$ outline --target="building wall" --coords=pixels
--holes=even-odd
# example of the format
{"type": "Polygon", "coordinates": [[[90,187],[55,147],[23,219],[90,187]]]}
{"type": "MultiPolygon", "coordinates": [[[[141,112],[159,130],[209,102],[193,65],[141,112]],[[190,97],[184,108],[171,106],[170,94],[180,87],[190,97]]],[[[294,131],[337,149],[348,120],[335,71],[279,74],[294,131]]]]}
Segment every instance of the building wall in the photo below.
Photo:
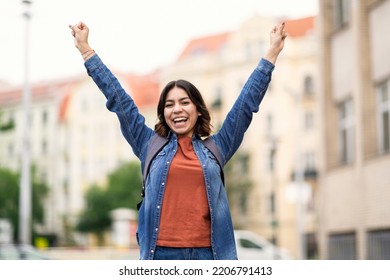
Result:
{"type": "MultiPolygon", "coordinates": [[[[55,233],[59,238],[60,244],[64,244],[72,238],[69,231],[74,225],[79,214],[84,209],[84,193],[93,184],[104,185],[107,175],[121,164],[136,159],[130,147],[121,134],[119,123],[116,116],[107,110],[105,97],[87,75],[83,78],[74,80],[69,78],[62,81],[49,81],[42,84],[31,84],[32,97],[31,102],[31,122],[29,131],[31,147],[31,162],[36,166],[38,178],[47,184],[49,188],[48,196],[45,200],[45,221],[43,226],[39,228],[41,233],[55,233]]],[[[11,94],[7,88],[0,94],[7,94],[8,99],[0,99],[0,110],[4,112],[4,119],[14,118],[15,122],[15,129],[9,132],[0,134],[0,166],[9,168],[19,172],[21,159],[20,142],[22,125],[22,113],[21,100],[13,97],[20,96],[22,88],[16,87],[11,94]]],[[[155,120],[155,105],[146,104],[139,109],[144,115],[148,125],[153,125],[155,120]]],[[[120,81],[129,94],[134,95],[127,80],[125,75],[117,74],[120,81]]]]}
{"type": "MultiPolygon", "coordinates": [[[[378,112],[376,86],[390,77],[390,68],[388,63],[390,56],[385,50],[389,48],[389,38],[381,35],[389,24],[390,1],[348,1],[349,21],[341,28],[335,29],[333,24],[334,20],[335,1],[321,0],[320,5],[320,26],[322,50],[321,56],[322,90],[323,97],[322,108],[323,112],[324,162],[319,189],[318,202],[320,253],[322,259],[349,257],[359,259],[370,258],[370,252],[374,249],[369,241],[371,232],[384,231],[383,239],[390,237],[390,214],[388,207],[390,200],[389,182],[390,178],[386,171],[390,165],[390,154],[379,150],[378,112]],[[352,100],[353,108],[353,160],[347,163],[340,161],[340,146],[338,112],[338,104],[348,98],[352,100]],[[332,246],[332,238],[344,234],[352,234],[356,238],[348,245],[339,242],[339,248],[352,248],[352,251],[336,251],[332,246]]],[[[384,245],[382,255],[386,250],[389,256],[390,249],[384,245]]]]}

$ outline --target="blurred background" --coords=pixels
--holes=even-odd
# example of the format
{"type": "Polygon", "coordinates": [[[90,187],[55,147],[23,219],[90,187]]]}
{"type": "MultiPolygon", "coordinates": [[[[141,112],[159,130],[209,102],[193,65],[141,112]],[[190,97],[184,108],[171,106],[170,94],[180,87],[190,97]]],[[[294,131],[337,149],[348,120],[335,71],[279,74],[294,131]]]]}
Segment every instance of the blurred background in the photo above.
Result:
{"type": "Polygon", "coordinates": [[[105,108],[105,99],[85,71],[82,59],[75,47],[68,25],[83,21],[90,27],[90,44],[116,75],[125,89],[134,99],[150,126],[154,126],[158,96],[166,83],[180,78],[190,80],[200,89],[212,113],[213,127],[217,130],[250,74],[269,46],[269,32],[274,25],[285,21],[288,35],[284,49],[278,60],[268,92],[247,133],[240,149],[226,167],[226,187],[236,232],[239,259],[390,259],[390,53],[390,38],[385,35],[390,22],[390,0],[362,0],[194,1],[121,1],[63,1],[33,0],[28,1],[1,1],[0,6],[1,37],[0,54],[0,258],[16,258],[20,246],[24,258],[85,259],[138,259],[138,249],[135,236],[137,225],[136,205],[139,200],[142,182],[139,163],[121,134],[117,118],[105,108]]]}

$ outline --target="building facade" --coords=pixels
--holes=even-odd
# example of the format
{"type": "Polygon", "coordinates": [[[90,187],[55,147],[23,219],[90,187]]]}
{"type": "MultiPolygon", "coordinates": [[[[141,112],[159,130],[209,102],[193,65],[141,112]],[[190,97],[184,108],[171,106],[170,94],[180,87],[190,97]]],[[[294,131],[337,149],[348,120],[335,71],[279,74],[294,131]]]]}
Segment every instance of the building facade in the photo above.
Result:
{"type": "MultiPolygon", "coordinates": [[[[71,243],[83,243],[82,239],[78,240],[73,230],[79,214],[84,206],[84,192],[93,184],[104,185],[107,175],[120,165],[126,162],[136,159],[130,147],[121,134],[119,123],[116,116],[106,109],[104,96],[86,73],[82,78],[60,80],[31,84],[31,97],[29,135],[31,162],[36,170],[36,176],[49,187],[48,195],[45,199],[45,220],[43,226],[38,229],[39,233],[57,236],[59,246],[71,243]]],[[[14,86],[0,89],[0,109],[3,113],[3,121],[14,120],[15,128],[10,131],[2,133],[0,137],[0,166],[12,169],[16,172],[20,171],[21,151],[22,118],[23,114],[21,101],[22,87],[14,86]]],[[[121,83],[134,98],[150,125],[154,125],[155,117],[155,111],[158,95],[158,85],[154,75],[140,76],[118,73],[117,75],[121,83]]]]}
{"type": "MultiPolygon", "coordinates": [[[[226,167],[227,190],[235,228],[252,230],[272,241],[277,245],[286,248],[297,257],[301,258],[301,248],[305,248],[303,253],[312,257],[317,253],[312,250],[317,246],[313,242],[316,231],[314,205],[313,205],[319,159],[319,119],[317,83],[318,77],[318,46],[315,31],[315,17],[286,20],[288,36],[284,50],[278,60],[269,89],[260,107],[260,111],[256,114],[239,150],[226,167]],[[301,193],[297,185],[302,185],[305,190],[301,193]],[[305,201],[300,200],[305,195],[305,201]]],[[[211,111],[214,128],[216,132],[240,92],[243,85],[269,46],[269,33],[272,27],[281,21],[255,14],[234,31],[202,37],[191,40],[176,62],[161,71],[160,79],[162,85],[171,80],[186,79],[193,83],[202,93],[211,111]]]]}
{"type": "Polygon", "coordinates": [[[390,178],[388,172],[390,165],[390,56],[390,37],[385,35],[386,29],[390,24],[390,0],[361,0],[357,1],[343,0],[321,0],[319,18],[321,53],[321,88],[323,120],[322,142],[324,162],[318,195],[318,206],[320,253],[321,259],[390,259],[390,178]]]}

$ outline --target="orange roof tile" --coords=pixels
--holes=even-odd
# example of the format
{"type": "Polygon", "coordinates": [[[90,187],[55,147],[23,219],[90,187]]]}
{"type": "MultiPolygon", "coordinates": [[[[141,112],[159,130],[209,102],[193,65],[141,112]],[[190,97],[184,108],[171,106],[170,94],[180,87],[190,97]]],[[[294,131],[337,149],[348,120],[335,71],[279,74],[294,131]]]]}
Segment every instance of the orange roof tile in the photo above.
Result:
{"type": "Polygon", "coordinates": [[[179,57],[179,60],[198,53],[209,53],[217,51],[222,47],[227,40],[231,32],[227,32],[219,34],[208,36],[203,37],[191,40],[179,57]]]}
{"type": "Polygon", "coordinates": [[[315,21],[316,17],[312,16],[308,17],[291,20],[286,20],[285,23],[285,28],[287,32],[288,36],[295,37],[299,37],[304,36],[309,32],[313,30],[315,26],[315,21]]]}
{"type": "Polygon", "coordinates": [[[156,74],[143,75],[131,74],[126,74],[125,76],[128,84],[130,88],[130,93],[134,101],[138,107],[156,107],[159,99],[160,91],[159,92],[160,86],[156,74]]]}

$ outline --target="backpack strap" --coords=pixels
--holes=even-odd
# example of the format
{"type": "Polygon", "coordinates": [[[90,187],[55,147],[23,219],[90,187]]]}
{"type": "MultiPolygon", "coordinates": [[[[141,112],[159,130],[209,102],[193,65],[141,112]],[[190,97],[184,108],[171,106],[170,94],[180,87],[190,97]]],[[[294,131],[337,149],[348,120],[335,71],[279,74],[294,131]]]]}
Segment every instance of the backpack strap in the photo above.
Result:
{"type": "Polygon", "coordinates": [[[222,155],[215,142],[211,137],[209,137],[203,141],[203,143],[216,158],[221,170],[221,176],[223,184],[225,183],[224,177],[223,164],[223,159],[222,155]]]}
{"type": "MultiPolygon", "coordinates": [[[[161,136],[156,133],[151,139],[147,153],[143,170],[143,182],[141,195],[142,199],[145,195],[145,182],[150,168],[150,164],[153,159],[162,149],[166,145],[169,139],[161,136]]],[[[215,142],[211,137],[206,138],[208,139],[203,140],[203,143],[216,158],[221,170],[221,176],[223,184],[224,184],[223,159],[222,155],[215,142]]],[[[137,209],[141,208],[142,201],[137,205],[137,209]]]]}
{"type": "Polygon", "coordinates": [[[145,193],[145,183],[147,175],[149,171],[150,164],[153,158],[161,151],[163,147],[167,144],[168,140],[167,138],[163,137],[156,133],[151,139],[150,142],[148,149],[146,158],[143,170],[143,183],[141,196],[144,197],[145,193]]]}

